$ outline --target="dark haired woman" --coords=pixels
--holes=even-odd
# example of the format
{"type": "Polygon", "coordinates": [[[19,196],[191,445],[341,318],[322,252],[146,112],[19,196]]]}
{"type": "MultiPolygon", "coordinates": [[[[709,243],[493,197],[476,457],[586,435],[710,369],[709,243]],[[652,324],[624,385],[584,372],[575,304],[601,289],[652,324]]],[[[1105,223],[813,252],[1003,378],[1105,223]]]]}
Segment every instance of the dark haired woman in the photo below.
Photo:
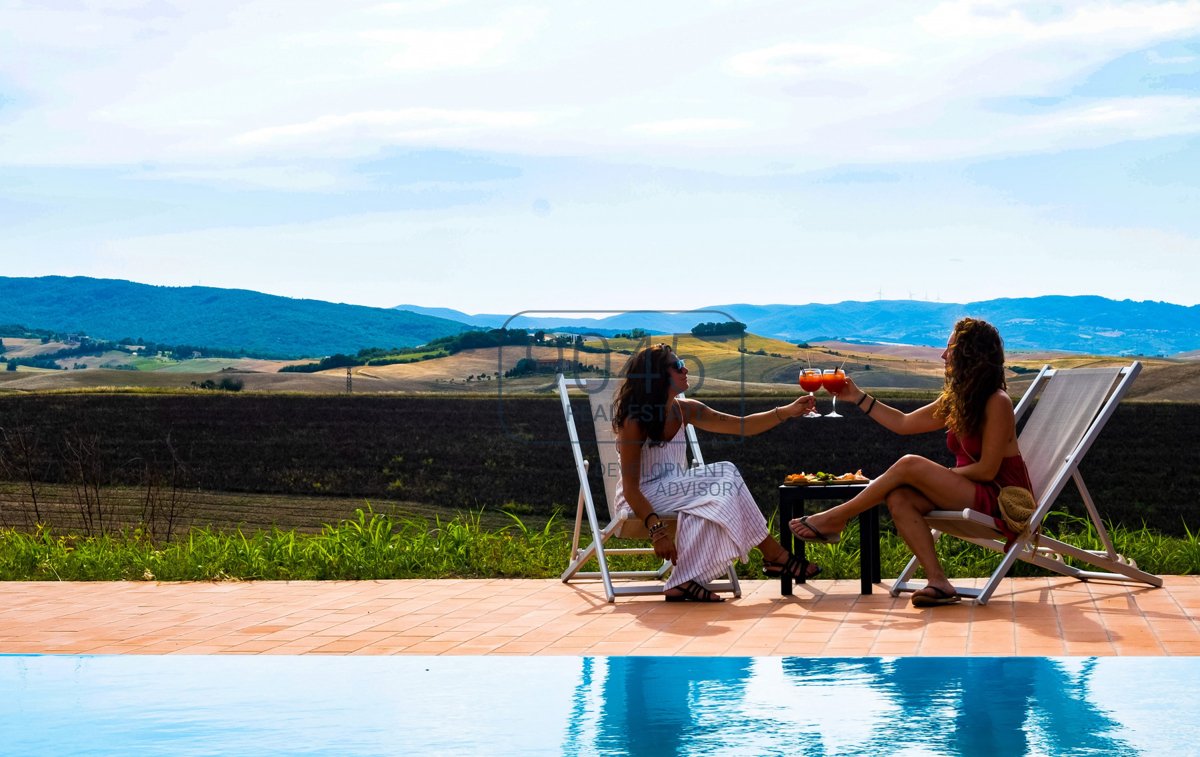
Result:
{"type": "Polygon", "coordinates": [[[757,546],[763,554],[765,574],[775,578],[787,571],[797,578],[814,576],[819,568],[789,554],[768,532],[765,520],[734,464],[723,462],[692,468],[687,465],[685,423],[710,432],[748,436],[762,433],[810,410],[815,401],[806,395],[787,405],[743,417],[718,412],[696,400],[680,396],[688,387],[688,369],[668,345],[661,344],[641,350],[627,363],[624,380],[614,399],[613,423],[622,470],[615,496],[619,507],[627,507],[648,526],[656,555],[675,564],[663,590],[668,601],[720,602],[724,600],[703,585],[726,572],[732,560],[746,560],[750,547],[757,546]],[[677,516],[676,536],[671,537],[659,515],[677,516]]]}
{"type": "Polygon", "coordinates": [[[955,603],[959,598],[937,559],[931,529],[923,517],[932,510],[971,508],[995,518],[999,529],[1012,536],[1001,517],[997,496],[1003,486],[1018,486],[1031,489],[1028,472],[1018,449],[1012,401],[1006,392],[1003,343],[995,327],[983,320],[963,318],[955,324],[942,357],[946,365],[943,393],[933,402],[907,414],[877,401],[849,380],[837,398],[853,402],[875,421],[891,431],[904,435],[947,429],[947,445],[957,461],[951,469],[923,457],[907,454],[852,499],[820,513],[795,519],[788,525],[797,537],[810,542],[835,543],[851,518],[884,500],[898,531],[925,570],[928,585],[913,593],[912,604],[921,607],[955,603]]]}

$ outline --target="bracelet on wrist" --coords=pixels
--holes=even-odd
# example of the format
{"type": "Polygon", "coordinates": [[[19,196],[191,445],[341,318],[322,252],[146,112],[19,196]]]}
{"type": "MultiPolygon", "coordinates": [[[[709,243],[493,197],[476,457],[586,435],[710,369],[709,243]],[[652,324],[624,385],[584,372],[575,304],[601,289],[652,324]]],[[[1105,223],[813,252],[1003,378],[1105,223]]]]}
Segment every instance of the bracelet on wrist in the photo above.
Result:
{"type": "Polygon", "coordinates": [[[646,515],[643,520],[644,527],[650,528],[649,522],[648,522],[651,517],[658,518],[661,523],[661,519],[656,512],[652,511],[646,515]]]}
{"type": "Polygon", "coordinates": [[[863,404],[869,396],[866,392],[863,392],[862,397],[856,402],[856,406],[861,409],[863,404]]]}
{"type": "Polygon", "coordinates": [[[774,407],[774,413],[777,419],[781,424],[787,420],[781,415],[779,411],[779,407],[774,407]]]}
{"type": "Polygon", "coordinates": [[[873,397],[871,402],[865,411],[865,415],[869,416],[871,412],[875,406],[876,402],[876,398],[873,397]]]}

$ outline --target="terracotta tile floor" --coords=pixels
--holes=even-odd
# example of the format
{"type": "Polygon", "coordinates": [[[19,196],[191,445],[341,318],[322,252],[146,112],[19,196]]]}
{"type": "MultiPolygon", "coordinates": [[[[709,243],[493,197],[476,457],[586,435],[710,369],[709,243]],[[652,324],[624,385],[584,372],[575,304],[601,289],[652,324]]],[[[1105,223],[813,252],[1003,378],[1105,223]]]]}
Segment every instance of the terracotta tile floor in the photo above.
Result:
{"type": "Polygon", "coordinates": [[[624,598],[610,605],[588,584],[565,585],[556,580],[408,580],[346,582],[100,583],[0,582],[0,653],[117,654],[202,654],[703,655],[897,656],[902,655],[1200,655],[1200,576],[1168,577],[1160,589],[1049,578],[1007,580],[986,607],[968,603],[921,611],[877,588],[872,596],[859,596],[857,581],[814,581],[787,598],[779,596],[777,581],[746,581],[742,598],[717,605],[666,603],[655,597],[624,598]]]}

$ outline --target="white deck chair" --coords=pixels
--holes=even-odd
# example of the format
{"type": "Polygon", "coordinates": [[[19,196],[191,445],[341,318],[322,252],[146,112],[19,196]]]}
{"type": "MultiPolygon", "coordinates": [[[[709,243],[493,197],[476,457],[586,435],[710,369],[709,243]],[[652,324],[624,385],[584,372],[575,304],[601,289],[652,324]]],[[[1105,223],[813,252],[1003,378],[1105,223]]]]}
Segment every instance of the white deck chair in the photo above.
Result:
{"type": "MultiPolygon", "coordinates": [[[[569,379],[559,373],[557,383],[580,487],[579,491],[570,562],[560,579],[565,583],[577,578],[600,579],[603,583],[607,600],[613,602],[617,596],[661,594],[670,563],[665,560],[657,570],[611,571],[607,563],[608,556],[615,554],[654,554],[653,547],[606,548],[605,544],[611,537],[648,540],[648,533],[643,523],[635,517],[623,519],[617,511],[615,493],[620,474],[615,435],[611,425],[613,398],[620,379],[600,379],[590,383],[581,379],[569,379]],[[609,513],[608,526],[600,528],[588,478],[590,462],[584,455],[568,393],[570,388],[579,388],[588,393],[590,410],[598,444],[598,455],[609,513]],[[585,547],[579,546],[585,516],[591,532],[591,542],[585,547]],[[615,586],[613,579],[630,579],[643,581],[639,584],[615,586]],[[583,571],[582,567],[594,558],[598,564],[598,571],[583,571]]],[[[731,563],[727,581],[707,585],[713,592],[732,592],[737,598],[742,595],[734,567],[731,563]]],[[[688,424],[685,430],[693,466],[704,465],[694,427],[688,424]]]]}
{"type": "MultiPolygon", "coordinates": [[[[1107,580],[1144,583],[1156,587],[1163,585],[1161,578],[1138,569],[1135,562],[1117,553],[1077,467],[1103,428],[1142,367],[1136,360],[1129,367],[1056,369],[1045,365],[1015,408],[1016,422],[1029,415],[1018,441],[1028,469],[1037,505],[1026,536],[1017,540],[982,588],[956,587],[958,593],[984,605],[1017,559],[1081,580],[1107,580]],[[1085,550],[1038,533],[1041,524],[1069,479],[1074,481],[1104,550],[1085,550]],[[1109,572],[1084,571],[1063,561],[1065,556],[1109,572]]],[[[935,536],[949,534],[1004,554],[1005,541],[990,517],[970,509],[959,511],[933,511],[926,516],[935,536]]],[[[924,584],[910,581],[918,566],[914,556],[891,587],[891,596],[922,588],[924,584]]]]}

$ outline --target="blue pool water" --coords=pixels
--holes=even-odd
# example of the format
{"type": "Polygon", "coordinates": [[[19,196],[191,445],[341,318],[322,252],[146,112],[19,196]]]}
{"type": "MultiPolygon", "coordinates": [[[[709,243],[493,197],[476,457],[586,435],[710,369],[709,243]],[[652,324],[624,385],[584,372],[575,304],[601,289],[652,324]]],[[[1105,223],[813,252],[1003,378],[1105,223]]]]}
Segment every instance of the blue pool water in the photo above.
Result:
{"type": "Polygon", "coordinates": [[[464,657],[170,656],[0,656],[0,753],[7,755],[258,755],[291,754],[366,755],[416,754],[613,755],[1085,755],[1196,754],[1200,747],[1200,707],[1193,687],[1200,678],[1200,660],[1193,658],[913,658],[464,657]]]}

